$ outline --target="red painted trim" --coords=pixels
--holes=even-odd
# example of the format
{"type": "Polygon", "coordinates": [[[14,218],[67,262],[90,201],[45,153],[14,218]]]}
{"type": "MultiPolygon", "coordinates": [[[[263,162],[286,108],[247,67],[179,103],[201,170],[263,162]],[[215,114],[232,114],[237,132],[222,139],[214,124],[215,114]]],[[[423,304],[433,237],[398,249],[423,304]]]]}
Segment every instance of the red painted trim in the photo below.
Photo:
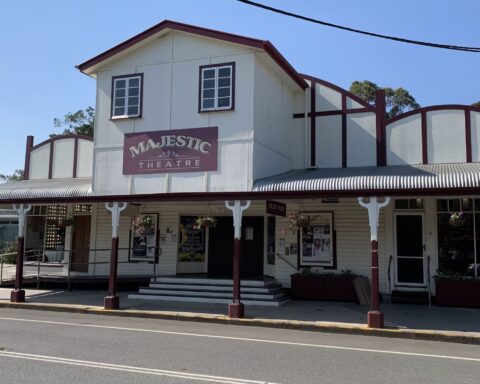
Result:
{"type": "Polygon", "coordinates": [[[230,111],[235,109],[235,73],[236,71],[235,62],[229,62],[225,63],[213,64],[199,66],[198,102],[198,113],[204,113],[217,112],[230,111]],[[221,67],[223,66],[231,66],[232,76],[232,94],[231,107],[227,109],[202,110],[202,104],[201,106],[202,96],[202,85],[203,87],[202,70],[205,68],[212,68],[221,67]]]}
{"type": "Polygon", "coordinates": [[[348,154],[347,141],[348,140],[347,135],[347,117],[346,98],[347,98],[346,94],[342,93],[342,129],[342,133],[341,131],[342,137],[342,167],[345,168],[347,167],[347,158],[348,154]]]}
{"type": "Polygon", "coordinates": [[[311,98],[310,107],[312,115],[310,118],[311,125],[310,136],[310,164],[311,168],[316,166],[316,118],[313,114],[316,109],[316,85],[315,81],[312,81],[310,86],[311,90],[311,98]]]}
{"type": "Polygon", "coordinates": [[[428,164],[428,151],[427,126],[427,122],[426,111],[421,111],[421,126],[422,146],[422,160],[423,164],[428,164]]]}
{"type": "Polygon", "coordinates": [[[324,80],[309,75],[303,74],[299,74],[304,77],[304,78],[322,85],[332,89],[343,94],[362,105],[369,111],[371,112],[375,112],[375,108],[365,101],[352,93],[338,86],[324,80]]]}
{"type": "MultiPolygon", "coordinates": [[[[369,109],[365,108],[361,108],[357,109],[352,109],[324,111],[312,112],[308,113],[308,117],[313,117],[311,116],[319,117],[324,116],[339,115],[343,113],[350,114],[362,113],[366,113],[371,112],[369,109]]],[[[294,118],[304,118],[305,114],[303,113],[298,113],[293,115],[294,118]]]]}
{"type": "Polygon", "coordinates": [[[84,72],[93,66],[127,49],[148,38],[165,30],[174,30],[225,41],[264,50],[302,89],[306,89],[308,85],[305,81],[291,65],[270,42],[238,35],[176,22],[165,20],[102,53],[76,66],[80,71],[84,72]]]}
{"type": "Polygon", "coordinates": [[[418,114],[422,112],[427,112],[443,110],[467,110],[475,112],[480,112],[480,107],[471,106],[467,105],[452,104],[450,105],[437,105],[425,107],[407,112],[397,116],[391,118],[386,121],[386,125],[388,125],[404,118],[418,114]]]}
{"type": "Polygon", "coordinates": [[[51,143],[58,140],[69,139],[76,138],[85,140],[93,142],[93,138],[89,136],[81,135],[70,134],[68,135],[58,135],[44,141],[38,144],[33,146],[31,149],[32,151],[37,149],[44,145],[51,143]]]}
{"type": "Polygon", "coordinates": [[[465,110],[465,126],[466,146],[466,162],[472,162],[472,151],[471,132],[471,118],[470,114],[471,114],[470,110],[466,109],[465,110]]]}
{"type": "Polygon", "coordinates": [[[385,90],[381,89],[376,91],[376,139],[377,161],[377,166],[386,166],[386,140],[385,123],[386,109],[385,90]]]}
{"type": "MultiPolygon", "coordinates": [[[[122,75],[116,76],[112,76],[111,83],[111,96],[110,101],[111,105],[110,112],[111,112],[110,116],[110,120],[112,120],[135,119],[142,118],[143,108],[143,97],[144,77],[144,73],[133,73],[131,74],[122,75]],[[133,77],[140,77],[140,91],[139,95],[140,99],[139,108],[139,115],[135,116],[117,117],[113,115],[114,101],[114,83],[116,79],[126,78],[130,78],[133,77]]],[[[126,104],[129,100],[125,100],[126,104]]],[[[125,106],[128,107],[128,105],[125,106]]]]}
{"type": "Polygon", "coordinates": [[[78,138],[75,138],[74,141],[74,155],[73,164],[72,177],[75,178],[77,177],[77,173],[78,155],[78,138]]]}
{"type": "Polygon", "coordinates": [[[100,196],[47,198],[27,199],[6,199],[0,200],[1,204],[29,203],[36,204],[96,203],[111,202],[118,201],[134,203],[143,202],[185,202],[239,200],[311,199],[324,198],[353,198],[361,196],[402,196],[407,197],[411,196],[415,197],[422,196],[451,196],[478,195],[479,188],[467,187],[463,188],[397,189],[365,189],[353,190],[331,191],[327,190],[323,191],[310,190],[308,191],[279,191],[261,192],[257,191],[247,192],[205,192],[195,193],[191,192],[175,193],[100,196]]]}
{"type": "Polygon", "coordinates": [[[25,154],[24,173],[24,180],[28,180],[29,178],[30,164],[30,156],[34,141],[34,137],[30,135],[28,137],[27,135],[26,146],[25,154]]]}
{"type": "Polygon", "coordinates": [[[54,146],[54,141],[51,141],[49,145],[50,145],[49,162],[48,179],[52,179],[53,173],[53,164],[54,146]]]}

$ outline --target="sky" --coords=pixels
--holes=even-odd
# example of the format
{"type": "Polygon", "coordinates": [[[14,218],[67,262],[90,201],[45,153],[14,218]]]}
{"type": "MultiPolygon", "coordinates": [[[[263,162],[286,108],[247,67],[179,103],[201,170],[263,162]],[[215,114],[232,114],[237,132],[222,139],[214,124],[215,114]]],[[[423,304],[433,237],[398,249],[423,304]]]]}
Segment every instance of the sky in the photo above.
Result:
{"type": "MultiPolygon", "coordinates": [[[[53,128],[53,119],[95,104],[95,80],[79,72],[75,66],[165,19],[172,20],[271,41],[295,68],[298,72],[315,76],[347,89],[353,81],[369,79],[380,86],[407,88],[421,106],[444,104],[470,104],[480,100],[480,53],[450,51],[410,45],[363,36],[318,25],[276,14],[232,0],[53,0],[2,0],[0,16],[0,139],[2,146],[0,153],[0,174],[10,174],[16,169],[23,168],[26,135],[34,135],[36,144],[47,139],[49,134],[61,130],[53,128]]],[[[256,0],[265,4],[292,12],[334,23],[383,34],[394,35],[406,38],[465,46],[480,47],[480,2],[476,0],[405,0],[401,2],[381,0],[275,0],[256,0]]]]}

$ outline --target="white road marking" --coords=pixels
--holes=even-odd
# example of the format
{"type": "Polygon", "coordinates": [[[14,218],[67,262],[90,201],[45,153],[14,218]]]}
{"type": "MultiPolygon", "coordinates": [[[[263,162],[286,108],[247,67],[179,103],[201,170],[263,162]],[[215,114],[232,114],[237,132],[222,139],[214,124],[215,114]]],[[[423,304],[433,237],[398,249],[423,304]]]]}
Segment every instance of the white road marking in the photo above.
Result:
{"type": "Polygon", "coordinates": [[[61,322],[45,320],[40,320],[4,317],[0,317],[0,320],[11,321],[38,323],[54,325],[75,326],[89,328],[96,328],[135,332],[140,332],[193,337],[217,339],[239,341],[272,344],[294,346],[314,348],[363,352],[385,354],[420,357],[442,359],[476,362],[480,363],[480,358],[463,357],[447,355],[427,354],[412,352],[407,352],[388,350],[373,349],[319,344],[294,342],[264,339],[260,339],[239,337],[179,332],[148,329],[124,327],[66,322],[61,322]]]}
{"type": "Polygon", "coordinates": [[[176,371],[147,368],[139,367],[89,361],[41,355],[22,353],[0,351],[0,357],[4,357],[22,359],[49,363],[69,365],[103,369],[126,372],[152,375],[177,378],[181,378],[189,380],[213,383],[236,384],[276,384],[271,382],[226,377],[198,374],[176,371]]]}

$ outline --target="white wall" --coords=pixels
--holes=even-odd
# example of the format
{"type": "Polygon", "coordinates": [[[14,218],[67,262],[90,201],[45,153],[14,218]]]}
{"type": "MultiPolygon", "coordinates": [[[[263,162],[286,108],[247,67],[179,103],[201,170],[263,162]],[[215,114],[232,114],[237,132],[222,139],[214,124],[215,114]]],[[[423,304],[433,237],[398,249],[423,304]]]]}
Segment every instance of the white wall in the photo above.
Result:
{"type": "Polygon", "coordinates": [[[253,96],[254,58],[254,49],[195,36],[180,32],[172,32],[99,69],[97,76],[97,112],[95,146],[94,191],[98,194],[117,194],[170,192],[248,190],[252,184],[251,160],[252,156],[253,96]],[[205,173],[141,175],[122,175],[124,133],[155,131],[219,126],[218,171],[205,173]],[[199,65],[235,62],[235,110],[198,114],[199,65]],[[110,120],[111,106],[111,76],[144,73],[143,106],[142,119],[110,120]]]}
{"type": "Polygon", "coordinates": [[[472,161],[480,161],[480,112],[470,112],[471,130],[472,153],[472,161]]]}
{"type": "Polygon", "coordinates": [[[316,125],[315,145],[316,155],[316,165],[321,168],[342,167],[342,115],[333,115],[331,116],[326,116],[316,117],[315,125],[316,125]]]}
{"type": "Polygon", "coordinates": [[[409,117],[397,121],[386,126],[386,141],[387,165],[418,164],[422,164],[422,143],[421,120],[421,114],[416,114],[409,117]]]}
{"type": "Polygon", "coordinates": [[[443,110],[439,111],[427,112],[427,129],[428,163],[446,163],[465,162],[466,158],[465,116],[463,110],[458,111],[452,110],[443,110]]]}
{"type": "Polygon", "coordinates": [[[349,114],[347,117],[347,167],[367,166],[374,166],[377,164],[376,145],[376,117],[374,113],[367,112],[369,113],[363,113],[349,114]]]}

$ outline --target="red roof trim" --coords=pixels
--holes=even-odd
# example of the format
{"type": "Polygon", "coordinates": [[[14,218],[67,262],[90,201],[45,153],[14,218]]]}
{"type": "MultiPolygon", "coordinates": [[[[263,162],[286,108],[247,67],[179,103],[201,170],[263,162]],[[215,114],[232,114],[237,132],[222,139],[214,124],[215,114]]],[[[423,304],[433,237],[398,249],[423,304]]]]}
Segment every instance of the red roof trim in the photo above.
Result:
{"type": "Polygon", "coordinates": [[[335,90],[339,92],[343,95],[345,95],[350,98],[362,105],[369,110],[369,111],[374,112],[376,111],[374,107],[362,99],[350,92],[336,85],[321,79],[317,78],[316,77],[304,74],[299,74],[304,78],[335,90]]]}
{"type": "Polygon", "coordinates": [[[69,139],[81,139],[93,142],[93,138],[89,136],[73,134],[63,135],[60,134],[53,137],[33,146],[32,146],[30,150],[32,151],[46,144],[48,144],[58,140],[69,139]]]}
{"type": "Polygon", "coordinates": [[[450,105],[437,105],[425,107],[409,111],[391,118],[386,121],[386,125],[389,125],[395,122],[404,118],[425,112],[437,111],[442,110],[460,110],[467,111],[480,112],[480,107],[465,105],[452,104],[450,105]]]}
{"type": "Polygon", "coordinates": [[[76,66],[82,72],[95,65],[129,48],[151,36],[165,29],[170,29],[185,32],[247,46],[264,50],[301,88],[305,89],[309,86],[305,81],[272,44],[268,41],[261,40],[219,31],[176,22],[168,20],[165,20],[117,45],[98,55],[76,66]]]}

